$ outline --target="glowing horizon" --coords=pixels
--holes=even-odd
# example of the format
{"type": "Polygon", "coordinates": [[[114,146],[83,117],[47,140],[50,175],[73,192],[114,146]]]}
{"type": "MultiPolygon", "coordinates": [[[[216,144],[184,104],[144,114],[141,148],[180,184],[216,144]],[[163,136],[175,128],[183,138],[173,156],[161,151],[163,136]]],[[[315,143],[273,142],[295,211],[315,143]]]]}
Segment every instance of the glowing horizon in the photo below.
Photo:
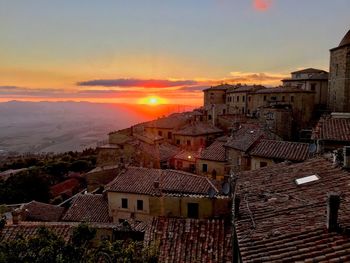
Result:
{"type": "Polygon", "coordinates": [[[201,105],[203,97],[202,90],[221,83],[238,84],[255,84],[269,86],[282,85],[281,80],[297,69],[311,67],[328,70],[329,60],[329,49],[336,46],[349,27],[348,16],[350,6],[346,0],[309,0],[300,7],[292,0],[281,1],[273,0],[223,0],[217,1],[203,0],[200,6],[197,1],[155,1],[151,3],[139,3],[107,0],[103,3],[62,0],[58,3],[40,0],[31,3],[20,0],[0,0],[0,26],[2,34],[0,45],[0,101],[22,100],[31,101],[83,101],[117,103],[138,103],[144,98],[156,96],[161,99],[157,103],[201,105]],[[297,21],[292,14],[297,10],[299,15],[297,21]],[[327,12],[332,7],[333,13],[327,12]]]}

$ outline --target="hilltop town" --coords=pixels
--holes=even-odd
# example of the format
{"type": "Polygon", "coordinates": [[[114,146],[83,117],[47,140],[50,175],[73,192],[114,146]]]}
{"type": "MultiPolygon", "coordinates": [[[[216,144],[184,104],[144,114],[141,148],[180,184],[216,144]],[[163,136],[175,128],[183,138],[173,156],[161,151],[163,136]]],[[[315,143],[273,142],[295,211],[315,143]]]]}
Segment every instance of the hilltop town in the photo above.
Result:
{"type": "MultiPolygon", "coordinates": [[[[161,262],[280,262],[284,261],[321,262],[345,262],[350,260],[350,91],[350,30],[336,47],[330,50],[330,72],[314,68],[308,68],[292,72],[290,78],[281,80],[281,86],[275,87],[226,83],[203,90],[204,96],[203,106],[190,112],[177,113],[108,133],[108,142],[102,143],[96,148],[96,163],[93,169],[72,173],[50,192],[54,195],[50,203],[34,201],[17,204],[5,204],[4,223],[0,232],[0,237],[3,242],[14,240],[20,235],[25,238],[35,235],[42,226],[69,241],[73,235],[73,228],[84,222],[96,230],[96,235],[91,239],[90,246],[97,247],[99,242],[106,241],[110,242],[132,240],[140,242],[145,247],[156,244],[156,261],[161,262]]],[[[16,170],[0,173],[2,180],[8,180],[16,170]]],[[[101,262],[109,262],[101,258],[101,262]]]]}

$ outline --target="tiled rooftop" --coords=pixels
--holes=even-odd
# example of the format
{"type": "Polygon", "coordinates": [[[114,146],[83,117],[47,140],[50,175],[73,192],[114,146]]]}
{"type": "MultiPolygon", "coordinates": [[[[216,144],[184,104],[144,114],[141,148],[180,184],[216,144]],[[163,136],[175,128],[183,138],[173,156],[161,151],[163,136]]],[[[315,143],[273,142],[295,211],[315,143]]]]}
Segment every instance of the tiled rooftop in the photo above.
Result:
{"type": "Polygon", "coordinates": [[[261,89],[265,89],[266,87],[259,85],[253,85],[247,86],[249,85],[244,85],[242,86],[236,86],[232,89],[229,90],[228,93],[233,93],[250,92],[254,92],[261,89]]]}
{"type": "Polygon", "coordinates": [[[223,146],[227,143],[226,142],[225,140],[215,140],[210,146],[203,150],[203,151],[200,156],[200,159],[210,160],[212,161],[225,162],[226,160],[225,151],[225,147],[223,146]]]}
{"type": "Polygon", "coordinates": [[[203,90],[203,91],[218,90],[224,90],[224,91],[235,86],[228,84],[219,84],[221,85],[213,86],[211,87],[203,90]]]}
{"type": "Polygon", "coordinates": [[[59,221],[63,213],[64,209],[65,208],[54,205],[39,202],[35,201],[31,201],[30,203],[24,204],[20,208],[25,215],[25,220],[30,221],[59,221]]]}
{"type": "Polygon", "coordinates": [[[177,154],[172,158],[180,160],[192,161],[195,162],[198,157],[199,159],[200,153],[199,151],[193,151],[183,150],[177,154]],[[191,158],[188,157],[190,156],[191,158]]]}
{"type": "Polygon", "coordinates": [[[257,94],[263,94],[280,93],[314,93],[314,91],[311,91],[303,90],[299,88],[295,87],[291,87],[281,86],[282,87],[271,88],[261,89],[254,92],[257,94]]]}
{"type": "Polygon", "coordinates": [[[150,245],[150,241],[159,240],[159,262],[165,262],[180,263],[184,262],[188,263],[227,262],[232,262],[231,229],[230,225],[225,224],[224,220],[216,219],[218,220],[174,219],[159,218],[154,220],[149,231],[146,231],[145,238],[145,243],[150,245]]]}
{"type": "Polygon", "coordinates": [[[241,200],[239,208],[239,216],[236,221],[237,236],[243,262],[268,262],[303,261],[318,262],[322,260],[333,259],[337,262],[345,262],[338,259],[345,255],[349,256],[349,238],[344,234],[332,234],[327,232],[326,225],[327,194],[331,192],[337,192],[342,194],[338,221],[341,227],[348,227],[350,222],[349,195],[350,173],[334,165],[328,160],[321,158],[315,158],[296,164],[282,163],[254,171],[242,172],[238,175],[236,187],[236,194],[241,200]],[[317,175],[319,179],[313,182],[297,185],[295,180],[312,175],[317,175]]]}
{"type": "Polygon", "coordinates": [[[313,131],[312,135],[312,139],[320,140],[339,141],[350,141],[350,118],[321,118],[320,120],[313,131]]]}
{"type": "Polygon", "coordinates": [[[282,160],[297,161],[303,161],[309,158],[309,144],[305,143],[291,142],[284,141],[266,140],[261,140],[257,145],[253,147],[249,154],[252,156],[264,157],[265,158],[282,160]]]}
{"type": "Polygon", "coordinates": [[[75,226],[65,224],[55,223],[50,224],[46,223],[39,223],[35,222],[37,223],[30,224],[8,225],[7,225],[1,230],[0,231],[0,240],[3,241],[10,241],[15,240],[20,236],[25,237],[23,238],[30,237],[31,237],[37,234],[40,227],[44,226],[55,233],[58,236],[62,238],[66,241],[68,241],[71,237],[73,233],[73,227],[75,226]]]}
{"type": "Polygon", "coordinates": [[[242,124],[238,130],[233,134],[233,137],[230,137],[225,145],[225,146],[242,151],[247,151],[255,143],[262,139],[276,139],[277,136],[270,132],[265,130],[260,126],[256,124],[242,124]]]}
{"type": "Polygon", "coordinates": [[[201,122],[195,122],[197,123],[188,124],[181,129],[178,130],[173,132],[175,134],[179,135],[192,136],[196,136],[210,134],[215,134],[220,133],[223,131],[222,130],[210,124],[201,122]]]}
{"type": "Polygon", "coordinates": [[[132,193],[150,195],[157,195],[161,193],[166,194],[184,194],[203,195],[207,195],[211,186],[219,194],[219,189],[206,177],[180,171],[170,170],[151,169],[136,167],[128,167],[125,171],[121,172],[115,179],[106,186],[106,191],[132,193]],[[155,187],[155,182],[159,182],[159,187],[155,187]]]}
{"type": "Polygon", "coordinates": [[[55,197],[64,193],[79,189],[80,183],[78,179],[74,178],[71,178],[66,180],[51,187],[50,188],[50,192],[53,197],[55,197]]]}
{"type": "Polygon", "coordinates": [[[291,74],[306,74],[311,73],[309,74],[314,73],[328,73],[328,72],[323,70],[312,68],[308,68],[304,69],[292,72],[291,74]]]}
{"type": "Polygon", "coordinates": [[[169,116],[160,118],[146,123],[145,126],[147,128],[156,128],[169,129],[173,129],[181,127],[185,124],[188,118],[185,114],[180,113],[176,113],[169,116]]]}
{"type": "Polygon", "coordinates": [[[170,159],[180,151],[181,150],[177,147],[166,142],[159,144],[150,144],[142,142],[141,141],[139,145],[140,149],[143,153],[148,155],[152,157],[153,158],[158,159],[161,161],[166,161],[170,159]]]}
{"type": "MultiPolygon", "coordinates": [[[[69,241],[73,233],[73,229],[79,226],[80,222],[20,222],[19,224],[13,225],[6,225],[0,232],[0,241],[9,241],[17,239],[20,236],[25,237],[23,238],[30,237],[36,235],[40,227],[45,227],[52,231],[57,235],[62,238],[66,241],[69,241]]],[[[97,229],[110,229],[124,231],[126,230],[124,223],[88,223],[90,227],[97,229]]],[[[127,231],[145,232],[150,226],[150,222],[144,222],[128,221],[128,226],[127,231]]]]}
{"type": "Polygon", "coordinates": [[[109,218],[108,209],[108,203],[106,199],[100,194],[78,194],[74,199],[70,207],[67,211],[62,219],[63,221],[78,222],[96,222],[105,223],[110,222],[109,218]]]}

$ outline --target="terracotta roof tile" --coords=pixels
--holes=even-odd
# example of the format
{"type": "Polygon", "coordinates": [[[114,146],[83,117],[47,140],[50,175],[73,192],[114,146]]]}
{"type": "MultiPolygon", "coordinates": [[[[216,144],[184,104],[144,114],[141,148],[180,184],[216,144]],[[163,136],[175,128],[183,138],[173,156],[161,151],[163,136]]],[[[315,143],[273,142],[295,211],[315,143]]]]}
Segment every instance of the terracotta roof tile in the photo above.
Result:
{"type": "Polygon", "coordinates": [[[30,221],[59,221],[63,213],[64,209],[65,208],[54,205],[33,201],[29,202],[29,203],[22,205],[20,209],[25,213],[25,220],[30,221]]]}
{"type": "Polygon", "coordinates": [[[299,73],[300,74],[315,73],[328,73],[328,72],[323,70],[312,68],[308,68],[304,69],[292,72],[291,74],[295,74],[299,73]]]}
{"type": "Polygon", "coordinates": [[[177,154],[173,157],[174,159],[190,161],[191,159],[191,161],[195,162],[195,160],[199,158],[200,154],[200,152],[198,151],[193,151],[183,150],[177,154]],[[188,157],[191,156],[191,158],[188,157]]]}
{"type": "Polygon", "coordinates": [[[176,146],[170,144],[166,142],[159,144],[153,144],[145,143],[140,141],[139,145],[139,149],[144,153],[147,154],[152,157],[161,161],[166,161],[170,159],[180,151],[180,149],[176,146]]]}
{"type": "Polygon", "coordinates": [[[217,262],[232,262],[231,230],[231,226],[219,219],[215,220],[177,219],[158,218],[154,220],[151,227],[145,234],[145,243],[150,245],[151,241],[159,240],[159,262],[171,262],[176,263],[185,262],[189,263],[210,262],[214,263],[217,262]]]}
{"type": "Polygon", "coordinates": [[[226,144],[226,141],[215,140],[209,147],[207,147],[202,153],[199,159],[212,160],[210,161],[226,162],[225,149],[224,145],[226,144]]]}
{"type": "Polygon", "coordinates": [[[332,192],[342,193],[342,201],[340,205],[339,220],[340,227],[346,228],[349,226],[350,214],[348,195],[349,195],[350,173],[334,165],[328,160],[321,158],[315,158],[296,164],[282,163],[254,171],[242,172],[238,175],[236,196],[241,198],[239,215],[236,221],[237,236],[243,262],[272,261],[280,262],[289,260],[296,261],[312,260],[317,261],[319,256],[324,256],[327,260],[332,258],[337,253],[349,255],[349,239],[348,235],[326,232],[326,225],[327,193],[332,192]],[[294,180],[315,174],[319,176],[319,180],[299,185],[294,180]]]}
{"type": "Polygon", "coordinates": [[[168,170],[152,169],[136,167],[128,167],[125,171],[121,172],[113,181],[106,186],[106,191],[143,194],[148,195],[157,195],[161,193],[166,194],[180,194],[207,195],[210,187],[212,187],[218,193],[220,192],[209,179],[205,177],[185,172],[172,170],[168,170]],[[159,182],[159,187],[155,187],[155,182],[159,182]]]}
{"type": "Polygon", "coordinates": [[[254,92],[257,94],[263,94],[280,93],[314,93],[314,91],[311,91],[303,90],[299,88],[295,87],[282,86],[280,87],[271,88],[261,89],[254,92]]]}
{"type": "Polygon", "coordinates": [[[53,197],[55,197],[64,193],[69,192],[75,192],[73,191],[79,189],[80,183],[78,179],[74,178],[71,178],[66,180],[51,187],[50,188],[50,192],[53,197]]]}
{"type": "Polygon", "coordinates": [[[317,125],[316,125],[315,129],[313,129],[312,139],[326,140],[333,141],[350,141],[350,118],[321,118],[317,125]]]}
{"type": "Polygon", "coordinates": [[[30,237],[31,237],[37,234],[40,227],[44,226],[46,227],[60,237],[67,241],[71,238],[73,231],[73,226],[69,225],[57,224],[50,224],[37,223],[33,224],[27,224],[11,225],[7,225],[0,231],[1,235],[0,236],[0,240],[5,241],[10,241],[15,240],[20,236],[25,237],[23,238],[30,237]]]}
{"type": "Polygon", "coordinates": [[[224,132],[220,129],[210,124],[201,122],[195,122],[197,123],[188,124],[181,129],[174,131],[173,134],[189,136],[196,136],[210,134],[215,134],[224,132]]]}
{"type": "Polygon", "coordinates": [[[78,194],[74,199],[70,207],[65,214],[62,220],[64,221],[79,222],[98,222],[105,223],[110,222],[108,211],[108,203],[106,199],[100,194],[78,194]]]}
{"type": "Polygon", "coordinates": [[[225,145],[225,146],[239,150],[244,152],[248,150],[255,143],[262,139],[275,139],[276,135],[270,132],[265,130],[260,126],[256,124],[242,124],[239,130],[238,130],[234,133],[233,137],[230,137],[225,145]]]}
{"type": "Polygon", "coordinates": [[[255,156],[273,159],[283,160],[298,161],[303,161],[309,158],[309,144],[305,143],[290,142],[284,141],[266,140],[262,140],[248,153],[252,156],[255,156]]]}
{"type": "Polygon", "coordinates": [[[170,115],[169,116],[160,118],[146,123],[144,127],[153,128],[172,129],[178,128],[181,127],[186,124],[188,118],[186,114],[178,113],[170,115]]]}

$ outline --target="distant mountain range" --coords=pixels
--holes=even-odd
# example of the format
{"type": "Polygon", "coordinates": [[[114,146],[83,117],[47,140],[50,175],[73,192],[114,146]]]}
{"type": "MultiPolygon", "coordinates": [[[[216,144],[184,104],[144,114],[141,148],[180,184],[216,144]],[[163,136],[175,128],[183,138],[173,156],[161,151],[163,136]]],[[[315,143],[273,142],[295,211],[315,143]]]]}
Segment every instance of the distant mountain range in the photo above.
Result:
{"type": "Polygon", "coordinates": [[[111,131],[122,129],[138,123],[154,119],[158,117],[181,111],[189,111],[196,107],[179,105],[161,105],[153,106],[147,105],[115,104],[92,103],[86,102],[26,102],[12,101],[10,102],[0,103],[0,154],[5,154],[11,151],[22,153],[27,152],[54,152],[77,151],[90,147],[95,147],[97,142],[107,139],[107,134],[111,131]]]}

